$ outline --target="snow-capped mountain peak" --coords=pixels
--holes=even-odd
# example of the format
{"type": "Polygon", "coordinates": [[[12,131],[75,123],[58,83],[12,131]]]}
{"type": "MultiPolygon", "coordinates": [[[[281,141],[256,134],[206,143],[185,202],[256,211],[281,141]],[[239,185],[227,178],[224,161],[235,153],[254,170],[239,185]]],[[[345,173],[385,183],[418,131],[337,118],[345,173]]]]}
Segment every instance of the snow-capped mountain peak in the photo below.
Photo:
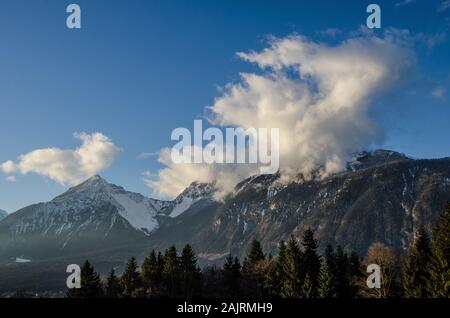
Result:
{"type": "Polygon", "coordinates": [[[70,188],[65,192],[48,202],[30,206],[13,213],[13,226],[10,230],[17,235],[23,235],[27,233],[35,235],[54,235],[61,238],[61,245],[65,247],[67,242],[71,241],[74,233],[91,229],[107,228],[105,235],[111,234],[117,226],[129,228],[147,236],[159,228],[159,217],[169,217],[174,218],[182,214],[197,202],[205,198],[209,198],[213,192],[214,188],[212,184],[193,183],[186,189],[173,201],[163,201],[149,198],[137,193],[127,191],[122,187],[109,183],[100,176],[96,175],[78,185],[70,188]]]}
{"type": "Polygon", "coordinates": [[[79,187],[94,188],[98,188],[107,187],[111,185],[104,179],[100,176],[99,175],[95,175],[90,178],[86,180],[86,181],[79,185],[79,187]]]}
{"type": "Polygon", "coordinates": [[[362,169],[373,166],[380,165],[396,161],[410,160],[412,159],[403,154],[398,152],[383,149],[379,149],[371,152],[367,151],[363,151],[356,154],[353,157],[347,164],[348,170],[353,171],[362,169]]]}
{"type": "Polygon", "coordinates": [[[177,198],[184,197],[198,198],[202,198],[210,195],[214,192],[215,188],[215,187],[214,183],[204,183],[194,182],[189,185],[177,198]]]}
{"type": "Polygon", "coordinates": [[[215,190],[215,186],[214,183],[205,183],[193,182],[190,186],[183,191],[173,202],[173,207],[171,208],[169,216],[173,218],[179,216],[191,207],[195,203],[203,199],[211,198],[215,190]]]}
{"type": "Polygon", "coordinates": [[[117,209],[120,215],[125,219],[136,229],[144,231],[147,235],[158,227],[158,223],[156,217],[162,210],[165,205],[164,202],[148,198],[138,193],[128,192],[123,188],[109,183],[98,175],[95,175],[78,186],[71,189],[65,194],[76,194],[76,200],[85,200],[91,204],[96,203],[92,200],[99,202],[108,202],[113,204],[117,209]]]}
{"type": "MultiPolygon", "coordinates": [[[[105,206],[111,206],[115,207],[119,215],[135,229],[143,232],[147,235],[159,227],[156,217],[169,204],[165,202],[148,198],[138,193],[128,192],[124,188],[109,183],[100,176],[95,175],[82,183],[69,189],[49,202],[45,203],[39,214],[41,219],[38,223],[43,224],[42,219],[48,218],[50,227],[54,226],[51,215],[58,216],[68,214],[79,219],[84,218],[84,216],[75,216],[87,210],[92,211],[96,214],[101,214],[105,206]],[[45,216],[41,215],[43,212],[45,216]]],[[[91,217],[91,222],[96,222],[100,215],[96,217],[91,217]]],[[[117,218],[111,219],[111,228],[117,219],[117,218]]],[[[66,229],[70,230],[70,224],[65,224],[66,229]]],[[[46,227],[45,231],[50,230],[46,227]]]]}
{"type": "Polygon", "coordinates": [[[72,197],[84,196],[91,197],[91,198],[102,193],[112,192],[114,188],[121,189],[123,190],[123,188],[110,184],[105,180],[101,176],[95,175],[78,185],[70,188],[64,193],[57,197],[52,200],[54,202],[62,201],[72,197]]]}

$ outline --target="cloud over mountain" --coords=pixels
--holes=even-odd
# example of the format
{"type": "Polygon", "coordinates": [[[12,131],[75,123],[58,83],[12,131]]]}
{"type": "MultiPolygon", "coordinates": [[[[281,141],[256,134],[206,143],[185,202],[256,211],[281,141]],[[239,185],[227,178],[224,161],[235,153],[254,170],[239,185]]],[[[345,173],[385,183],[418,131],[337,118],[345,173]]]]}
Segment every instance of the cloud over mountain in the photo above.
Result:
{"type": "MultiPolygon", "coordinates": [[[[377,98],[390,91],[411,74],[415,67],[415,56],[407,38],[392,30],[382,37],[368,32],[356,34],[336,45],[315,42],[303,36],[295,35],[282,38],[271,38],[267,48],[259,52],[238,53],[239,58],[259,66],[259,71],[252,73],[241,73],[239,82],[226,85],[223,95],[217,98],[209,108],[213,122],[221,127],[230,126],[245,128],[280,128],[280,155],[281,173],[287,180],[300,173],[307,176],[318,167],[322,167],[321,174],[326,175],[342,170],[352,154],[370,145],[383,143],[383,129],[370,115],[370,110],[377,98]]],[[[161,153],[159,161],[167,166],[160,170],[155,179],[147,182],[156,192],[168,196],[176,195],[193,181],[205,181],[220,180],[219,188],[225,192],[232,190],[237,178],[242,179],[258,172],[254,166],[217,164],[212,166],[204,164],[173,164],[166,148],[161,153]]]]}

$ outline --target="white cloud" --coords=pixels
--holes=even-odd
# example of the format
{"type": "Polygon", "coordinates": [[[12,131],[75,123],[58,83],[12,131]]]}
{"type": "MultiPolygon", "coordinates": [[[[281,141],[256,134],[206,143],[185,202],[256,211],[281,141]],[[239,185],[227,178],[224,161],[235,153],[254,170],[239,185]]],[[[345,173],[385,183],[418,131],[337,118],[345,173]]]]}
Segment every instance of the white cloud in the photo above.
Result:
{"type": "MultiPolygon", "coordinates": [[[[227,85],[222,96],[218,97],[209,108],[212,113],[212,120],[216,125],[229,126],[280,129],[280,162],[283,179],[290,180],[300,173],[308,176],[316,169],[321,168],[322,176],[342,170],[352,153],[372,144],[383,142],[383,130],[369,115],[369,111],[375,100],[383,94],[395,88],[397,84],[409,76],[415,65],[415,58],[402,33],[390,31],[383,39],[370,33],[354,36],[334,46],[318,43],[298,35],[271,39],[268,47],[260,52],[238,53],[239,58],[259,66],[260,73],[242,73],[240,82],[227,85]]],[[[175,196],[193,181],[207,182],[216,180],[216,184],[223,193],[231,191],[236,182],[257,172],[255,166],[237,165],[172,164],[168,149],[161,152],[159,161],[167,167],[159,171],[157,176],[146,183],[157,192],[168,196],[175,196]]]]}
{"type": "Polygon", "coordinates": [[[166,167],[158,171],[158,174],[151,174],[148,170],[144,174],[143,181],[149,187],[153,189],[156,196],[164,198],[172,198],[180,193],[194,181],[207,183],[214,181],[218,190],[215,194],[217,199],[221,199],[228,193],[232,191],[237,183],[248,176],[255,174],[259,171],[257,165],[243,164],[208,164],[204,163],[200,164],[188,163],[175,164],[172,160],[171,155],[171,149],[165,148],[160,151],[158,161],[166,167]]]}
{"type": "Polygon", "coordinates": [[[9,176],[5,179],[9,182],[16,182],[17,180],[18,179],[14,176],[9,176]]]}
{"type": "Polygon", "coordinates": [[[107,168],[118,154],[120,151],[108,137],[98,132],[90,135],[85,133],[77,134],[73,136],[82,141],[81,146],[75,149],[66,149],[52,148],[38,149],[22,155],[18,157],[17,164],[9,160],[0,165],[0,169],[7,174],[18,172],[23,174],[34,173],[45,176],[59,183],[64,184],[75,185],[107,168]]]}
{"type": "Polygon", "coordinates": [[[17,171],[19,168],[13,161],[9,160],[0,165],[0,170],[7,174],[13,173],[17,171]]]}

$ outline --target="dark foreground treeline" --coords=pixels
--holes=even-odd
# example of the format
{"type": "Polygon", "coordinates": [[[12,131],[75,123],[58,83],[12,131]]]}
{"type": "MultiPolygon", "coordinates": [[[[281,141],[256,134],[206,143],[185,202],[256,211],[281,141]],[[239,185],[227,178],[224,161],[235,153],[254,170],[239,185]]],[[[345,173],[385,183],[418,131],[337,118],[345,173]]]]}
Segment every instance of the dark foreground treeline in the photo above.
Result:
{"type": "Polygon", "coordinates": [[[81,288],[68,290],[67,297],[86,298],[105,297],[116,298],[143,297],[148,298],[171,297],[197,297],[220,298],[255,297],[312,298],[395,297],[437,297],[450,298],[450,204],[447,204],[433,231],[431,240],[423,227],[416,234],[415,242],[402,260],[393,249],[381,243],[373,243],[362,261],[355,252],[346,253],[339,245],[335,250],[329,245],[321,257],[317,251],[318,243],[310,229],[305,232],[300,242],[293,236],[286,243],[281,241],[277,257],[264,254],[259,242],[254,240],[242,264],[237,257],[228,256],[222,268],[212,266],[200,269],[197,264],[197,259],[191,247],[187,244],[179,254],[174,246],[167,249],[163,254],[152,251],[145,259],[139,269],[135,257],[130,258],[122,275],[118,278],[113,269],[104,281],[87,260],[83,266],[81,273],[81,288]],[[381,288],[369,289],[366,284],[367,277],[366,268],[367,264],[378,264],[381,268],[381,288]]]}

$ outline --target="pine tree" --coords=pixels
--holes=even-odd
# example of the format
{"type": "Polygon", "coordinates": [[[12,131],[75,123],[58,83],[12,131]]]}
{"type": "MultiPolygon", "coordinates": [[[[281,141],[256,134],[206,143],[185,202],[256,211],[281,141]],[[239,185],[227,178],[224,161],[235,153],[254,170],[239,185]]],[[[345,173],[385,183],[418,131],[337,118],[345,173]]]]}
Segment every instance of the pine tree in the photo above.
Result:
{"type": "Polygon", "coordinates": [[[254,239],[251,243],[246,256],[244,259],[242,270],[242,294],[246,297],[257,297],[261,295],[261,288],[259,280],[260,276],[256,269],[258,263],[266,259],[266,257],[262,250],[260,242],[254,239]]]}
{"type": "Polygon", "coordinates": [[[225,260],[225,262],[223,268],[224,272],[227,273],[229,278],[233,277],[238,279],[240,275],[241,265],[237,256],[233,258],[231,253],[229,253],[225,260]]]}
{"type": "Polygon", "coordinates": [[[251,273],[254,268],[254,267],[257,262],[265,259],[265,255],[263,252],[260,242],[255,239],[251,242],[251,244],[249,250],[246,257],[245,256],[243,267],[243,272],[246,273],[251,273]]]}
{"type": "Polygon", "coordinates": [[[332,272],[330,268],[329,262],[326,257],[322,259],[321,266],[318,278],[318,297],[321,298],[333,298],[336,296],[335,289],[335,280],[332,272]]]}
{"type": "Polygon", "coordinates": [[[447,203],[443,212],[440,216],[432,233],[433,242],[432,247],[432,256],[429,267],[429,281],[427,285],[428,292],[430,297],[439,298],[450,298],[450,203],[447,203]]]}
{"type": "Polygon", "coordinates": [[[225,261],[224,265],[223,267],[224,271],[230,271],[232,270],[233,262],[233,258],[231,253],[229,253],[226,258],[225,261]]]}
{"type": "Polygon", "coordinates": [[[105,290],[106,288],[106,297],[111,298],[118,298],[121,294],[121,290],[120,281],[115,274],[114,268],[113,270],[112,268],[107,278],[106,285],[105,290]]]}
{"type": "Polygon", "coordinates": [[[159,283],[158,262],[156,254],[154,250],[153,249],[150,253],[144,260],[141,267],[141,273],[144,285],[147,287],[152,287],[158,284],[159,283]]]}
{"type": "Polygon", "coordinates": [[[238,257],[235,257],[234,260],[232,268],[235,276],[238,277],[240,276],[241,266],[240,262],[239,261],[238,257]]]}
{"type": "Polygon", "coordinates": [[[424,227],[421,226],[417,234],[416,239],[407,256],[403,268],[403,288],[404,296],[408,298],[422,298],[427,296],[427,283],[429,279],[429,263],[431,255],[431,249],[429,237],[424,227]]]}
{"type": "Polygon", "coordinates": [[[171,246],[165,251],[163,259],[163,268],[162,275],[163,281],[169,297],[175,297],[179,296],[180,290],[179,282],[180,278],[180,265],[175,246],[171,246]]]}
{"type": "Polygon", "coordinates": [[[201,284],[201,280],[200,271],[197,265],[197,259],[193,250],[191,246],[188,244],[182,249],[182,254],[180,259],[181,289],[182,295],[185,297],[192,297],[200,295],[201,284]]]}
{"type": "Polygon", "coordinates": [[[231,253],[229,253],[225,261],[223,268],[223,273],[224,297],[237,297],[239,294],[239,284],[240,270],[241,266],[237,257],[233,258],[231,253]]]}
{"type": "Polygon", "coordinates": [[[284,263],[282,264],[283,272],[283,287],[282,285],[280,296],[284,298],[300,298],[301,281],[300,272],[301,251],[299,247],[295,238],[291,236],[287,243],[285,259],[284,263]]]}
{"type": "Polygon", "coordinates": [[[317,286],[317,280],[320,268],[321,263],[320,258],[317,252],[318,245],[317,240],[314,239],[314,233],[309,227],[305,232],[303,236],[302,243],[303,249],[301,266],[303,271],[302,275],[308,276],[309,282],[308,282],[311,286],[311,295],[313,298],[316,294],[317,286]]]}
{"type": "Polygon", "coordinates": [[[326,261],[330,271],[333,273],[335,268],[335,254],[333,248],[331,244],[328,244],[325,249],[324,254],[324,258],[326,261]]]}
{"type": "Polygon", "coordinates": [[[101,280],[99,273],[95,272],[94,267],[90,264],[88,260],[86,260],[81,269],[80,275],[81,283],[81,288],[77,289],[77,288],[70,289],[67,294],[67,298],[98,298],[103,296],[103,288],[101,280]]]}
{"type": "Polygon", "coordinates": [[[129,298],[132,294],[137,288],[141,287],[141,280],[139,272],[137,270],[137,263],[135,257],[131,257],[128,261],[126,265],[125,269],[122,275],[121,279],[122,297],[129,298]]]}
{"type": "Polygon", "coordinates": [[[354,277],[358,277],[362,276],[361,267],[361,263],[360,259],[358,255],[355,251],[352,251],[349,256],[349,271],[351,276],[354,277]]]}
{"type": "Polygon", "coordinates": [[[336,281],[336,296],[339,298],[347,298],[351,297],[351,289],[349,267],[349,262],[348,257],[346,253],[345,254],[343,250],[339,244],[336,250],[334,262],[334,274],[336,281]]]}
{"type": "Polygon", "coordinates": [[[275,284],[275,294],[280,296],[282,287],[284,284],[284,279],[285,275],[284,272],[284,268],[283,268],[286,261],[287,246],[286,245],[285,241],[282,240],[279,245],[278,254],[276,261],[275,268],[276,272],[275,273],[276,277],[274,278],[276,279],[275,284]]]}
{"type": "Polygon", "coordinates": [[[162,278],[164,266],[164,258],[161,252],[158,252],[157,261],[157,281],[160,282],[162,281],[162,278]]]}
{"type": "Polygon", "coordinates": [[[364,276],[361,269],[361,263],[360,259],[358,255],[355,251],[352,251],[349,256],[348,261],[349,259],[349,264],[350,286],[350,297],[354,298],[355,297],[357,296],[360,290],[360,282],[362,277],[364,276]]]}
{"type": "Polygon", "coordinates": [[[300,296],[302,298],[314,298],[316,293],[314,285],[313,280],[311,279],[309,274],[306,274],[305,278],[302,285],[300,296]]]}

